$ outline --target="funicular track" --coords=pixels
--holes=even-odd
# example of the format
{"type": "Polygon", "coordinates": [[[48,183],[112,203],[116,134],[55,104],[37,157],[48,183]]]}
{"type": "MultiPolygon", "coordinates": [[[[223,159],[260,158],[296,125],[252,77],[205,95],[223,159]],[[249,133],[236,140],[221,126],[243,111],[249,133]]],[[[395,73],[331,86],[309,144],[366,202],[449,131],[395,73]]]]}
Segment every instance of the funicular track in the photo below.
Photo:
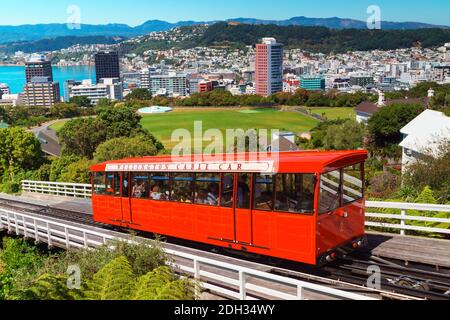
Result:
{"type": "MultiPolygon", "coordinates": [[[[291,262],[262,258],[251,255],[237,253],[215,248],[210,246],[197,244],[178,239],[168,239],[168,243],[183,247],[187,250],[191,249],[198,250],[205,253],[218,252],[225,256],[240,260],[248,266],[249,264],[259,268],[264,267],[270,273],[290,278],[328,286],[381,299],[398,300],[424,299],[433,300],[450,300],[450,275],[441,273],[405,267],[374,257],[360,257],[344,256],[338,261],[330,264],[320,269],[317,269],[291,262]],[[381,289],[367,288],[368,267],[379,267],[381,274],[381,289]]],[[[79,212],[60,209],[14,200],[8,200],[0,199],[0,208],[11,210],[21,213],[32,213],[40,216],[102,229],[126,232],[110,226],[94,222],[91,215],[79,212]]],[[[148,237],[152,235],[137,233],[148,237]]]]}

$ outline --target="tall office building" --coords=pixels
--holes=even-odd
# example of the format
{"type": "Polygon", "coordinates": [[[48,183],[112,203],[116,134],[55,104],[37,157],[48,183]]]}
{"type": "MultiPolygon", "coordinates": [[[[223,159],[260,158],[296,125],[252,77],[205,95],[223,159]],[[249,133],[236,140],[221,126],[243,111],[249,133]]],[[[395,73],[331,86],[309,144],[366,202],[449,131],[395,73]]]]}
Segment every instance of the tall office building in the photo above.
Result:
{"type": "Polygon", "coordinates": [[[100,52],[95,55],[96,82],[99,83],[101,79],[106,78],[120,78],[120,68],[119,55],[117,51],[103,51],[105,52],[100,52]]]}
{"type": "Polygon", "coordinates": [[[300,78],[300,88],[305,90],[312,91],[316,91],[325,90],[326,88],[326,79],[321,75],[305,75],[300,78]]]}
{"type": "Polygon", "coordinates": [[[279,43],[273,38],[263,38],[262,43],[256,45],[256,77],[255,81],[256,83],[256,94],[264,96],[268,96],[274,93],[283,91],[283,45],[279,43]]]}
{"type": "Polygon", "coordinates": [[[60,87],[58,82],[54,82],[50,81],[48,77],[33,77],[24,87],[23,101],[27,106],[44,107],[49,108],[60,102],[60,87]]]}
{"type": "Polygon", "coordinates": [[[44,56],[38,55],[34,55],[25,63],[26,83],[30,83],[32,78],[37,77],[44,77],[48,78],[50,82],[53,82],[53,74],[52,69],[51,62],[46,60],[44,56]]]}

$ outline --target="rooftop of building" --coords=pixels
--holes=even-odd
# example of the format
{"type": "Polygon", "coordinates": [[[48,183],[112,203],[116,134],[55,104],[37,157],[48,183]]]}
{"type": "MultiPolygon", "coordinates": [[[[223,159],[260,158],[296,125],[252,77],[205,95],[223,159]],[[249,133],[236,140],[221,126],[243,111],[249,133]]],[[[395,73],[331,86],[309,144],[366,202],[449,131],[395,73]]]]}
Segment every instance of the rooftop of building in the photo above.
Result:
{"type": "Polygon", "coordinates": [[[401,142],[400,146],[420,153],[423,153],[427,151],[433,153],[437,152],[439,144],[443,141],[446,140],[450,141],[450,117],[447,117],[444,113],[431,110],[426,110],[418,116],[407,125],[400,130],[402,134],[406,135],[406,138],[401,142]]]}

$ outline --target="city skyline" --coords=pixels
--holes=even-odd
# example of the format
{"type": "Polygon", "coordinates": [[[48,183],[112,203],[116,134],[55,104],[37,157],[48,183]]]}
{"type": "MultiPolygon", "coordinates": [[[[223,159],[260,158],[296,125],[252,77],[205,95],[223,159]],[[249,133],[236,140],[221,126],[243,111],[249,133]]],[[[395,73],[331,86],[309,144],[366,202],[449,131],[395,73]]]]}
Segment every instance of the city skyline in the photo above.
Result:
{"type": "Polygon", "coordinates": [[[139,25],[149,20],[162,20],[172,22],[191,20],[198,21],[205,21],[222,20],[241,17],[274,20],[282,20],[291,18],[295,16],[305,16],[315,18],[324,18],[335,17],[356,19],[365,21],[368,17],[367,8],[372,5],[378,5],[381,9],[381,17],[383,21],[408,22],[418,22],[442,25],[450,25],[448,14],[450,10],[450,2],[443,0],[433,0],[426,2],[416,0],[391,2],[386,0],[379,0],[375,2],[366,0],[356,2],[347,0],[337,3],[330,0],[324,0],[319,3],[299,0],[284,0],[282,5],[278,2],[249,0],[244,3],[236,0],[212,4],[204,0],[189,1],[173,0],[168,0],[164,2],[143,2],[136,0],[131,0],[125,3],[116,3],[112,5],[104,0],[93,1],[81,0],[76,1],[66,0],[28,1],[20,0],[3,4],[0,14],[1,25],[43,24],[50,23],[65,23],[77,13],[72,10],[68,10],[72,5],[80,9],[81,24],[98,24],[121,23],[133,26],[139,25]],[[20,16],[10,13],[21,12],[20,16]],[[428,12],[425,18],[423,12],[428,12]],[[99,11],[105,14],[98,15],[99,11]]]}

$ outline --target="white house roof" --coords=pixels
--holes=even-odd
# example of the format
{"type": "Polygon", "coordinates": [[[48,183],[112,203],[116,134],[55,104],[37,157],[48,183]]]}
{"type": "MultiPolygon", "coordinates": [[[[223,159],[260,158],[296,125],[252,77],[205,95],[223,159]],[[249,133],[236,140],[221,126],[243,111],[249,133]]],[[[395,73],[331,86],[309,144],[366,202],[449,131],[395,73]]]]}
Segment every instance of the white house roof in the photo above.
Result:
{"type": "Polygon", "coordinates": [[[417,152],[422,153],[429,149],[432,154],[436,152],[440,143],[445,139],[450,140],[450,117],[448,117],[443,113],[431,110],[426,110],[407,125],[400,132],[405,135],[405,139],[401,142],[400,146],[417,152]]]}

